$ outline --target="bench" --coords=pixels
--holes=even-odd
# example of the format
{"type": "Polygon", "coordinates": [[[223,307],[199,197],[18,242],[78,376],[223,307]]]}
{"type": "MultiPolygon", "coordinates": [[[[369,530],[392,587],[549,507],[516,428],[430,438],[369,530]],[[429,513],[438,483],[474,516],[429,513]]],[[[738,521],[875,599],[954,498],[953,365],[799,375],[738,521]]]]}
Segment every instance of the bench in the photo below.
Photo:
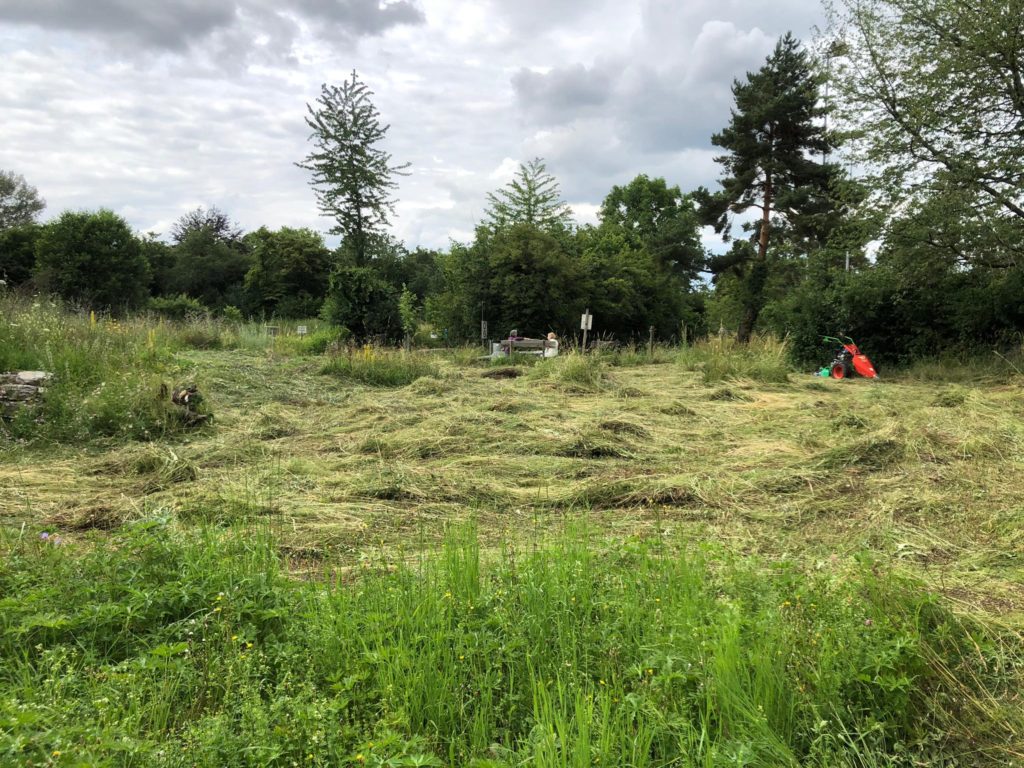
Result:
{"type": "Polygon", "coordinates": [[[499,348],[502,353],[510,356],[514,353],[522,353],[543,355],[546,348],[558,348],[558,342],[554,340],[542,339],[519,339],[512,338],[499,340],[499,348]]]}

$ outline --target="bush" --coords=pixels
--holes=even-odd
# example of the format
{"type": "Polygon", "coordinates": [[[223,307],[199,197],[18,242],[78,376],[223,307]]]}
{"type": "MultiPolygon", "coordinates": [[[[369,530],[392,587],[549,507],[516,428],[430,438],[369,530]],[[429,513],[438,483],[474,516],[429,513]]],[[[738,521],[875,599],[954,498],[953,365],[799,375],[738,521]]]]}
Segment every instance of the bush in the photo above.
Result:
{"type": "Polygon", "coordinates": [[[147,307],[149,311],[159,316],[170,320],[183,321],[187,318],[195,318],[205,316],[209,312],[199,301],[183,294],[175,296],[162,296],[149,298],[147,307]]]}
{"type": "Polygon", "coordinates": [[[327,327],[315,331],[302,339],[300,348],[303,353],[316,355],[325,353],[332,345],[342,344],[350,338],[351,334],[347,328],[327,327]]]}

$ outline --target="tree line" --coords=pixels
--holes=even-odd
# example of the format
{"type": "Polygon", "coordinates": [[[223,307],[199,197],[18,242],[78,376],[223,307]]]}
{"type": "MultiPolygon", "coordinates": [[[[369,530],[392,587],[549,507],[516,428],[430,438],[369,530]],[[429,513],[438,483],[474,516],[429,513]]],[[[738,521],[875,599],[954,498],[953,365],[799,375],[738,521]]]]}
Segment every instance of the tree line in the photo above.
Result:
{"type": "Polygon", "coordinates": [[[93,306],[125,311],[145,307],[170,314],[204,311],[269,318],[321,316],[360,337],[393,340],[427,329],[453,343],[480,338],[481,319],[489,322],[490,336],[572,332],[583,309],[590,308],[601,332],[622,339],[645,337],[651,327],[666,340],[729,328],[742,342],[758,331],[785,334],[799,360],[820,358],[820,336],[848,333],[884,362],[943,352],[1019,344],[1024,318],[1024,35],[1024,0],[999,0],[983,10],[949,0],[836,0],[827,4],[829,30],[809,48],[787,33],[759,69],[732,83],[734,103],[728,123],[712,137],[722,175],[714,189],[682,190],[665,179],[642,174],[607,193],[595,225],[578,225],[541,158],[523,162],[511,183],[488,194],[486,211],[471,240],[440,250],[407,248],[389,232],[398,177],[409,171],[382,148],[388,129],[356,71],[340,86],[325,85],[306,115],[312,149],[297,165],[309,171],[317,202],[341,244],[331,250],[317,231],[285,228],[244,233],[217,207],[195,209],[178,220],[165,242],[152,234],[139,236],[111,211],[65,212],[45,225],[36,224],[43,202],[22,177],[0,172],[0,279],[93,306]],[[700,234],[711,227],[723,241],[712,253],[703,247],[700,234]]]}

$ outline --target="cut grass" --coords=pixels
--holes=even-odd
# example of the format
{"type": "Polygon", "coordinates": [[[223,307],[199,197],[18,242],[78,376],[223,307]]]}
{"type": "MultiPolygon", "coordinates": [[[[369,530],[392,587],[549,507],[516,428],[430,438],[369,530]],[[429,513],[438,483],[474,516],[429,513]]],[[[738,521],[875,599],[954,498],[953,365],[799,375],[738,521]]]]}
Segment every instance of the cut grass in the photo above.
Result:
{"type": "MultiPolygon", "coordinates": [[[[370,350],[349,356],[426,362],[433,372],[399,386],[368,385],[359,379],[317,374],[324,363],[277,347],[179,351],[168,361],[193,372],[218,419],[212,428],[146,444],[109,440],[78,445],[7,445],[0,467],[0,520],[10,535],[60,534],[77,552],[104,548],[109,537],[127,553],[134,521],[160,519],[169,545],[191,548],[199,526],[221,557],[220,536],[258,537],[270,526],[275,535],[265,543],[292,574],[317,581],[332,573],[354,580],[365,562],[385,564],[402,584],[432,570],[451,523],[473,518],[484,563],[483,593],[497,587],[503,549],[515,558],[544,550],[548,569],[560,567],[548,544],[567,552],[560,535],[587,517],[587,557],[611,568],[614,551],[673,543],[656,556],[694,552],[693,542],[714,542],[716,554],[700,588],[718,588],[739,570],[777,590],[781,570],[809,589],[825,573],[864,587],[860,558],[893,585],[913,581],[911,603],[891,602],[950,618],[971,633],[982,668],[966,667],[957,645],[945,646],[934,624],[922,625],[918,650],[950,689],[911,685],[912,711],[934,723],[930,759],[918,741],[914,760],[940,764],[960,748],[936,733],[971,721],[978,764],[1012,763],[1021,730],[1005,712],[1016,705],[1024,620],[1022,505],[1024,429],[1018,380],[997,385],[962,379],[953,386],[899,379],[835,382],[790,374],[789,384],[749,375],[748,361],[730,360],[723,380],[708,383],[705,364],[714,357],[747,354],[716,341],[679,350],[677,364],[642,365],[636,354],[615,365],[606,354],[538,361],[518,378],[486,379],[478,351],[428,357],[370,350]],[[989,723],[951,705],[953,700],[987,708],[989,723]]],[[[559,737],[544,744],[508,727],[496,737],[484,718],[480,730],[512,753],[489,752],[480,759],[571,763],[561,744],[589,743],[574,723],[586,724],[591,733],[682,734],[644,716],[621,728],[590,707],[582,681],[564,677],[548,687],[520,689],[531,726],[550,726],[559,737]]],[[[387,760],[423,754],[457,766],[480,745],[463,730],[421,729],[426,697],[389,698],[383,693],[390,717],[356,722],[337,742],[370,754],[367,740],[395,745],[387,760]]],[[[313,737],[304,730],[292,740],[258,728],[262,703],[280,706],[273,718],[325,711],[370,682],[309,684],[316,696],[288,694],[275,670],[272,685],[248,699],[252,742],[289,751],[313,737]]],[[[821,736],[835,765],[889,764],[895,759],[886,736],[839,729],[821,736]]],[[[812,765],[811,752],[792,747],[793,727],[765,728],[736,719],[762,764],[785,764],[787,750],[812,765]]],[[[227,708],[191,731],[209,766],[233,759],[213,743],[237,743],[239,710],[227,708]]],[[[741,604],[738,663],[741,677],[750,653],[770,653],[775,644],[748,646],[742,628],[755,617],[741,604]]],[[[132,712],[118,709],[104,722],[115,740],[126,734],[132,712]]],[[[748,754],[731,735],[715,749],[718,762],[748,754]]],[[[613,759],[643,763],[645,738],[635,755],[618,736],[613,759]]],[[[75,735],[50,709],[42,720],[66,741],[75,735]]],[[[733,625],[717,624],[707,642],[717,648],[733,625]]],[[[377,605],[382,622],[417,630],[377,605]]],[[[272,669],[288,671],[291,657],[274,656],[272,669]]],[[[634,560],[625,571],[601,570],[602,577],[626,579],[634,560]]],[[[495,669],[479,665],[480,681],[494,681],[495,669]]],[[[86,675],[81,658],[59,667],[86,675]]],[[[289,623],[287,634],[310,631],[309,624],[289,623]]],[[[66,697],[73,714],[91,706],[66,697]]],[[[590,613],[592,627],[606,627],[604,615],[590,613]]],[[[323,646],[302,646],[302,653],[323,653],[323,646]]],[[[102,580],[97,566],[81,578],[102,580]]],[[[708,693],[715,708],[732,706],[708,693]]],[[[690,684],[672,676],[671,690],[690,684]]],[[[493,642],[520,642],[507,633],[493,642]]]]}

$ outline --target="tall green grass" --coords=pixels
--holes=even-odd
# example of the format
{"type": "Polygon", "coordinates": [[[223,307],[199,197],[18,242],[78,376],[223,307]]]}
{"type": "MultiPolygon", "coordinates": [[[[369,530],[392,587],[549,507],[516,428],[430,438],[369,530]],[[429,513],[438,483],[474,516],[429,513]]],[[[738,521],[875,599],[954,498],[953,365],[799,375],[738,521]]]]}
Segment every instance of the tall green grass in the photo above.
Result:
{"type": "Polygon", "coordinates": [[[368,346],[358,350],[348,350],[347,354],[331,357],[321,370],[322,374],[375,387],[403,387],[422,377],[436,377],[439,372],[436,366],[428,360],[420,356],[401,352],[382,350],[368,346]]]}
{"type": "Polygon", "coordinates": [[[628,539],[609,549],[594,546],[583,529],[523,553],[507,546],[492,563],[482,559],[473,529],[454,529],[442,551],[410,567],[368,560],[355,574],[324,574],[323,581],[295,582],[281,572],[269,528],[249,529],[238,535],[201,531],[181,532],[152,520],[82,548],[23,533],[3,539],[0,582],[0,764],[15,765],[250,766],[256,765],[489,766],[836,766],[954,764],[952,756],[970,753],[972,764],[1000,764],[1020,737],[1020,714],[995,704],[1014,682],[1015,659],[995,635],[956,619],[919,588],[871,562],[808,573],[789,566],[738,560],[719,551],[628,539]]]}
{"type": "Polygon", "coordinates": [[[786,383],[792,370],[789,360],[786,341],[770,336],[756,336],[746,345],[739,344],[731,337],[715,337],[679,348],[677,363],[687,370],[700,371],[706,384],[738,379],[746,379],[764,383],[786,383]]]}
{"type": "Polygon", "coordinates": [[[40,404],[0,423],[0,440],[79,442],[99,437],[150,439],[184,426],[162,385],[174,386],[185,373],[171,355],[166,329],[67,311],[62,306],[45,300],[0,295],[0,371],[43,370],[52,374],[40,404]]]}

